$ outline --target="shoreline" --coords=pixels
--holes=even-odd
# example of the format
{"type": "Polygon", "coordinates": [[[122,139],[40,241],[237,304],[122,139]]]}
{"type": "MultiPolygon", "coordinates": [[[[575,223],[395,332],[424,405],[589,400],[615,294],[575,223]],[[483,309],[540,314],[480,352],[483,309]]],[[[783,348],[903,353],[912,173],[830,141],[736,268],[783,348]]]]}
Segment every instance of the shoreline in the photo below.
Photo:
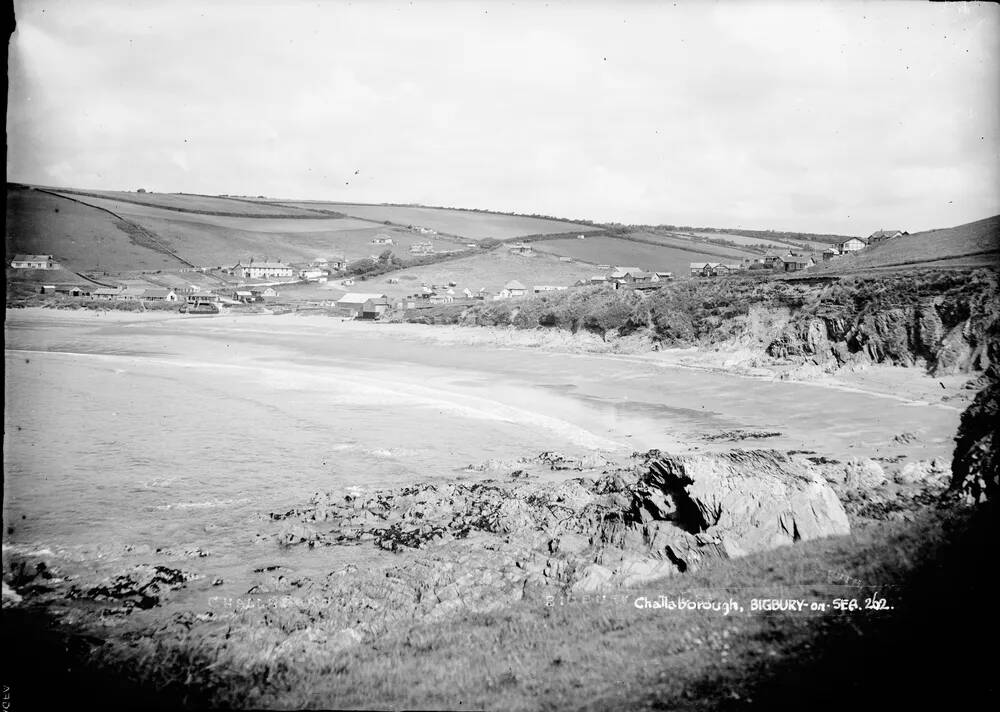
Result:
{"type": "Polygon", "coordinates": [[[832,372],[806,360],[799,363],[777,361],[747,346],[726,344],[711,348],[697,346],[665,348],[655,348],[652,342],[640,337],[623,337],[606,341],[590,333],[508,327],[445,325],[386,322],[359,322],[334,315],[310,313],[256,313],[195,316],[169,312],[142,312],[52,309],[44,307],[6,309],[6,326],[13,315],[82,323],[173,322],[183,320],[223,320],[234,322],[277,324],[361,333],[449,346],[483,347],[513,351],[532,350],[576,356],[599,356],[621,361],[725,375],[764,381],[780,381],[881,397],[916,406],[930,406],[956,411],[962,410],[975,394],[966,385],[978,377],[979,372],[931,376],[918,365],[910,367],[880,364],[837,369],[832,372]]]}

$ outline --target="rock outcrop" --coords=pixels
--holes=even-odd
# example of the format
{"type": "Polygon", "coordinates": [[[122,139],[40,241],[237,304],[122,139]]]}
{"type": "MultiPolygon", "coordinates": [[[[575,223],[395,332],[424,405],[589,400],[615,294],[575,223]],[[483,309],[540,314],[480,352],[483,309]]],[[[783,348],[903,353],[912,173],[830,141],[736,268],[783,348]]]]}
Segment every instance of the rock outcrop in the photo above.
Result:
{"type": "Polygon", "coordinates": [[[952,465],[952,481],[951,488],[973,502],[980,503],[987,501],[996,502],[1000,493],[999,475],[1000,461],[997,450],[1000,445],[998,434],[1000,427],[1000,380],[995,380],[981,391],[970,406],[962,413],[952,465]]]}
{"type": "Polygon", "coordinates": [[[818,537],[849,533],[848,519],[833,489],[810,464],[775,451],[734,451],[726,454],[674,456],[654,451],[635,457],[623,467],[592,468],[592,464],[550,453],[512,463],[511,479],[461,483],[432,484],[349,494],[316,494],[307,506],[270,516],[282,522],[279,542],[312,546],[372,545],[390,552],[421,552],[379,573],[353,571],[322,585],[325,596],[334,584],[344,615],[335,624],[374,633],[365,623],[372,600],[382,610],[409,616],[440,616],[457,607],[486,608],[530,596],[634,585],[698,568],[709,560],[736,557],[818,537]],[[554,470],[581,472],[581,476],[559,481],[544,481],[537,475],[554,470]]]}

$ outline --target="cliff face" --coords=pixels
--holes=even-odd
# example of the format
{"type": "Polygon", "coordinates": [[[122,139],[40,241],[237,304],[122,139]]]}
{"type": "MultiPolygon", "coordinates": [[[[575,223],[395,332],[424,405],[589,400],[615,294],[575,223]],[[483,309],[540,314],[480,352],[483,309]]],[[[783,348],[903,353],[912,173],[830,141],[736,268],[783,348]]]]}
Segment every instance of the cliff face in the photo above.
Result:
{"type": "Polygon", "coordinates": [[[933,374],[978,372],[1000,362],[1000,292],[996,270],[980,269],[973,271],[926,271],[841,279],[824,285],[741,278],[678,281],[648,292],[585,287],[539,297],[483,304],[414,310],[397,318],[431,324],[452,324],[592,332],[608,340],[624,336],[645,336],[653,345],[710,347],[729,344],[795,363],[814,363],[828,370],[847,365],[876,363],[925,368],[933,374]]]}
{"type": "Polygon", "coordinates": [[[999,325],[996,281],[984,281],[979,292],[973,289],[947,294],[896,300],[887,304],[885,298],[857,305],[821,304],[814,310],[801,309],[766,344],[766,352],[772,357],[798,359],[832,367],[860,363],[885,363],[909,367],[920,366],[935,374],[966,373],[985,370],[1000,360],[999,325]]]}
{"type": "Polygon", "coordinates": [[[952,489],[964,495],[969,499],[978,503],[986,501],[996,502],[1000,493],[1000,454],[998,448],[1000,441],[997,432],[1000,427],[1000,381],[994,380],[990,385],[979,393],[972,404],[962,414],[956,441],[956,447],[952,464],[952,489]]]}

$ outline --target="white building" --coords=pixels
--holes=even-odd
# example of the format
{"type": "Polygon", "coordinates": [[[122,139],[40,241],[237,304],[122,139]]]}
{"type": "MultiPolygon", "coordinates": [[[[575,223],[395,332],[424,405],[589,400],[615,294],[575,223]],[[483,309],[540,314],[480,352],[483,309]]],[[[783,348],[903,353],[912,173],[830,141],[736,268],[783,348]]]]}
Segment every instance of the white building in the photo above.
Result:
{"type": "Polygon", "coordinates": [[[256,262],[251,259],[247,264],[239,263],[232,268],[233,274],[243,279],[290,278],[294,276],[294,269],[290,266],[280,262],[265,261],[261,262],[256,262]]]}
{"type": "Polygon", "coordinates": [[[48,270],[58,268],[58,263],[54,261],[52,255],[15,255],[11,261],[10,266],[15,269],[33,269],[48,270]]]}

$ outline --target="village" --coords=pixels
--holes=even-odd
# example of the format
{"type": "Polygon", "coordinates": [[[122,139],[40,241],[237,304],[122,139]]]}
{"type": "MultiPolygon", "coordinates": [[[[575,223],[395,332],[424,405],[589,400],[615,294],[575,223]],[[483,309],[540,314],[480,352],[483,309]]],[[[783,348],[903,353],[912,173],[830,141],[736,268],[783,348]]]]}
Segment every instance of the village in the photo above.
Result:
{"type": "MultiPolygon", "coordinates": [[[[342,255],[316,258],[306,263],[287,263],[277,259],[248,257],[229,267],[197,268],[174,272],[160,271],[105,279],[89,276],[90,284],[57,280],[38,285],[38,292],[97,302],[131,302],[140,308],[175,305],[182,312],[210,314],[234,308],[272,305],[281,295],[280,289],[296,285],[309,285],[346,291],[342,296],[323,299],[292,300],[308,302],[310,306],[331,308],[342,317],[375,320],[392,309],[403,310],[450,304],[500,301],[583,287],[602,286],[612,289],[652,290],[675,278],[674,273],[641,267],[604,264],[595,265],[600,272],[568,284],[526,285],[516,277],[505,282],[502,288],[492,291],[484,287],[464,286],[455,281],[421,283],[419,291],[396,297],[377,291],[353,291],[359,281],[374,282],[375,277],[353,274],[348,260],[342,255]]],[[[866,238],[853,237],[821,251],[771,249],[759,256],[743,258],[740,262],[690,262],[689,279],[806,271],[821,263],[847,258],[875,244],[909,235],[903,230],[878,230],[866,238]]],[[[63,276],[69,274],[52,255],[15,255],[9,264],[12,271],[31,270],[63,276]]],[[[505,247],[509,254],[524,257],[533,256],[532,244],[518,241],[505,247]]],[[[435,254],[431,242],[414,242],[409,253],[420,256],[435,254]]],[[[373,247],[390,248],[395,244],[392,237],[381,232],[370,241],[373,247]]],[[[367,258],[377,266],[389,250],[367,258]]],[[[400,282],[390,271],[384,281],[393,286],[400,282]]],[[[411,228],[423,235],[436,234],[432,229],[411,228]]],[[[561,261],[575,261],[568,257],[559,257],[561,261]]]]}

